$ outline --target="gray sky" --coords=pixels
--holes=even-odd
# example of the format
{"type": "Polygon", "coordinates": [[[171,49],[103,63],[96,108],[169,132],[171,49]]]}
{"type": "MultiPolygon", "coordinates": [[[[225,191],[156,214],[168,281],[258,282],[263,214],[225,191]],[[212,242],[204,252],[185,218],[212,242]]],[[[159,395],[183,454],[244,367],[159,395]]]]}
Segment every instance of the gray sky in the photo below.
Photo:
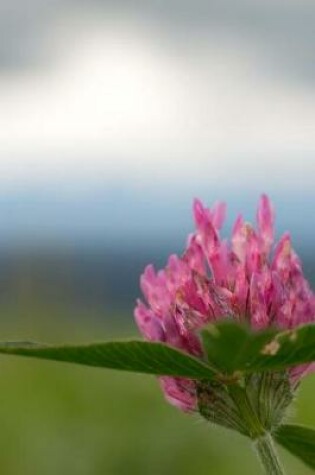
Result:
{"type": "Polygon", "coordinates": [[[41,64],[45,66],[54,54],[54,47],[49,51],[50,35],[56,21],[69,15],[69,29],[74,26],[73,18],[81,15],[96,16],[103,19],[105,28],[109,14],[131,23],[138,20],[151,28],[155,25],[165,35],[179,38],[187,35],[186,46],[192,36],[207,37],[218,36],[243,40],[254,48],[262,61],[277,69],[292,77],[314,82],[314,51],[313,46],[315,38],[314,24],[315,18],[315,6],[313,0],[193,0],[173,0],[169,2],[165,0],[128,1],[68,0],[13,0],[9,2],[1,0],[0,7],[1,42],[0,57],[0,68],[5,69],[25,68],[41,64]]]}
{"type": "Polygon", "coordinates": [[[315,80],[314,76],[315,6],[314,1],[248,0],[186,1],[106,2],[51,0],[0,2],[0,183],[5,190],[23,186],[58,186],[62,190],[102,187],[114,182],[139,187],[164,186],[169,188],[213,186],[223,182],[226,187],[244,187],[256,190],[312,190],[315,170],[315,80]]]}

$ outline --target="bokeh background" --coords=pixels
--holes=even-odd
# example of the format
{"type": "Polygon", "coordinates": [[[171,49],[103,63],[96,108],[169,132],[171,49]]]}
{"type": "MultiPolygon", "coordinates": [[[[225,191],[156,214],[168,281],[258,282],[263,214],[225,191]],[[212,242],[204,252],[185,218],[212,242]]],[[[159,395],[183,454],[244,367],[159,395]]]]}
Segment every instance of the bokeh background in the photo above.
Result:
{"type": "MultiPolygon", "coordinates": [[[[234,215],[241,210],[252,220],[260,193],[268,192],[277,208],[277,234],[290,228],[295,246],[302,256],[307,277],[314,283],[315,271],[314,243],[315,165],[315,5],[313,0],[107,0],[0,0],[0,339],[32,339],[52,342],[100,340],[137,333],[132,316],[134,301],[139,294],[138,277],[147,262],[161,267],[170,253],[182,251],[187,233],[192,230],[191,201],[196,195],[208,203],[221,198],[229,202],[229,215],[225,232],[229,232],[234,215]]],[[[180,413],[163,402],[155,378],[3,357],[0,362],[0,465],[3,475],[125,475],[207,475],[252,474],[259,471],[245,439],[180,413]]],[[[315,380],[312,376],[303,384],[293,419],[315,425],[314,393],[315,380]]],[[[311,474],[303,465],[282,452],[290,474],[311,474]]]]}

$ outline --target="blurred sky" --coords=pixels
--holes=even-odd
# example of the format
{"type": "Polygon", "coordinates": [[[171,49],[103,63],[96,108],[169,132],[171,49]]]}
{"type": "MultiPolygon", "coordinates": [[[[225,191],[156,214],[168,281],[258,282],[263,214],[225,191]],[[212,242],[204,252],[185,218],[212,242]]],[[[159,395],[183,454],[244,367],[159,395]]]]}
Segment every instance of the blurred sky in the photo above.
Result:
{"type": "Polygon", "coordinates": [[[29,239],[103,239],[107,244],[132,240],[169,239],[190,228],[190,203],[192,198],[199,195],[207,201],[224,198],[230,201],[233,213],[244,207],[251,217],[259,194],[263,191],[269,192],[277,205],[281,230],[292,226],[297,239],[309,244],[314,240],[315,114],[315,5],[313,0],[148,0],[144,1],[50,0],[0,0],[0,217],[0,242],[29,239]]]}

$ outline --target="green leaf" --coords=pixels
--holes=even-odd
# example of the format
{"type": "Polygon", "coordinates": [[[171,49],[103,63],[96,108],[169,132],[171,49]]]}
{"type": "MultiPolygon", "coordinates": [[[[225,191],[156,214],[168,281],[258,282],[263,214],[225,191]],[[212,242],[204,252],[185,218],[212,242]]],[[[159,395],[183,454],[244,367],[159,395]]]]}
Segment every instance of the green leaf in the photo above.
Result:
{"type": "Polygon", "coordinates": [[[80,364],[85,365],[159,375],[164,375],[184,377],[195,379],[211,378],[215,372],[205,363],[200,360],[181,351],[162,343],[139,341],[114,341],[111,342],[72,346],[68,345],[60,346],[40,345],[42,344],[24,342],[18,343],[0,343],[0,353],[11,355],[19,355],[80,364]]]}
{"type": "Polygon", "coordinates": [[[309,466],[315,469],[315,430],[313,429],[297,425],[282,425],[273,435],[276,441],[294,455],[298,457],[305,463],[309,466]]]}
{"type": "Polygon", "coordinates": [[[230,320],[226,320],[214,325],[210,325],[201,331],[202,340],[209,362],[217,368],[220,372],[231,374],[238,370],[244,371],[245,369],[254,370],[252,363],[256,360],[262,349],[266,344],[272,340],[276,333],[273,329],[263,332],[252,332],[249,327],[230,320]]]}
{"type": "Polygon", "coordinates": [[[247,374],[270,371],[283,371],[290,367],[309,362],[315,361],[315,324],[305,325],[289,331],[280,332],[275,329],[270,329],[260,332],[254,332],[249,327],[230,320],[225,320],[215,325],[211,325],[201,331],[204,348],[208,358],[208,363],[163,343],[139,341],[111,342],[73,346],[53,346],[23,343],[0,343],[0,353],[30,356],[46,359],[64,361],[88,365],[146,373],[184,377],[195,379],[210,379],[218,373],[229,376],[241,371],[247,374]]]}
{"type": "Polygon", "coordinates": [[[202,338],[209,362],[213,365],[220,371],[224,373],[231,374],[237,371],[252,372],[273,371],[275,370],[280,371],[301,364],[315,361],[315,325],[311,324],[298,327],[296,329],[282,332],[270,328],[264,331],[254,332],[247,326],[231,321],[226,321],[208,327],[201,332],[202,338]]]}

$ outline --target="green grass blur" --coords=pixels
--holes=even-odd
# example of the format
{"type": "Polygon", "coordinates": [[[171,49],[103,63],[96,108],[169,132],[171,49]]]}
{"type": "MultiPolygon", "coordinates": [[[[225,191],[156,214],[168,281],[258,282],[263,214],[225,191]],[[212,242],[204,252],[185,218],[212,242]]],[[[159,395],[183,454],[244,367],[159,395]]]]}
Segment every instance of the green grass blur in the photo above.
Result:
{"type": "MultiPolygon", "coordinates": [[[[231,475],[236,474],[251,475],[260,473],[258,464],[247,440],[239,435],[211,425],[194,416],[184,415],[165,402],[154,377],[82,367],[73,365],[1,356],[0,361],[1,378],[0,383],[0,460],[1,474],[8,475],[160,475],[231,475]]],[[[123,319],[118,314],[115,321],[96,311],[94,315],[76,311],[71,314],[67,310],[34,303],[33,307],[1,308],[1,339],[29,339],[52,342],[103,340],[110,338],[137,334],[132,319],[123,319]]],[[[292,415],[292,420],[315,426],[314,396],[315,392],[315,377],[310,377],[303,384],[292,415]]],[[[281,449],[281,455],[290,475],[296,474],[305,475],[314,473],[281,449]]]]}

